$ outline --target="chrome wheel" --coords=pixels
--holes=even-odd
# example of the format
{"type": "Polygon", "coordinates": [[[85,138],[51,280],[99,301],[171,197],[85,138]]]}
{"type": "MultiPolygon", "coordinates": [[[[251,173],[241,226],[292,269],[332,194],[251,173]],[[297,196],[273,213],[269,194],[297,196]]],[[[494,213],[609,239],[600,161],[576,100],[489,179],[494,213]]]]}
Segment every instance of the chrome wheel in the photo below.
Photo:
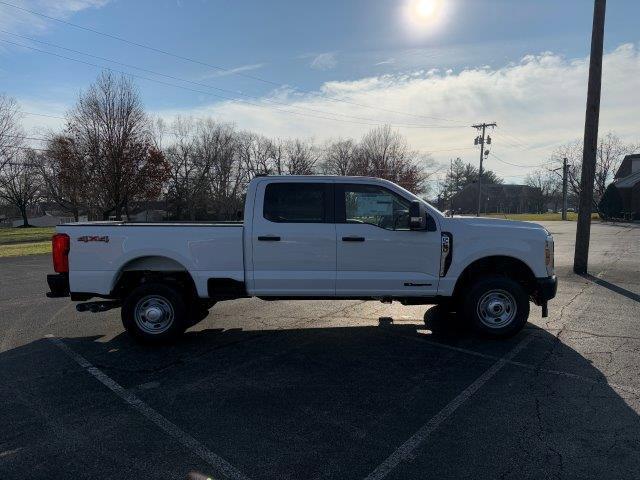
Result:
{"type": "Polygon", "coordinates": [[[137,303],[135,307],[134,317],[136,325],[143,331],[150,334],[159,334],[168,330],[174,322],[174,310],[170,302],[164,297],[157,295],[149,295],[140,299],[137,303]]]}
{"type": "Polygon", "coordinates": [[[482,295],[477,305],[477,314],[482,324],[490,328],[495,329],[503,328],[511,323],[516,316],[517,310],[517,306],[516,301],[512,294],[504,290],[499,290],[491,290],[482,295]]]}

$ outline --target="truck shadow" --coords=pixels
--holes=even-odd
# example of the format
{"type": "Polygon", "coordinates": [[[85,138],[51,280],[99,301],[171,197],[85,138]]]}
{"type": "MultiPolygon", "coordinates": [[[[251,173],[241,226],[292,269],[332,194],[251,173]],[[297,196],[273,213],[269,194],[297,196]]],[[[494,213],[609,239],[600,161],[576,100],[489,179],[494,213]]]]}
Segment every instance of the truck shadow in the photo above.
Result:
{"type": "MultiPolygon", "coordinates": [[[[399,324],[391,317],[380,318],[379,325],[278,330],[208,329],[188,332],[177,346],[153,348],[136,345],[124,334],[107,341],[94,337],[61,339],[68,347],[251,478],[364,478],[399,446],[450,403],[526,336],[533,337],[528,346],[467,400],[418,448],[414,457],[401,463],[395,478],[418,478],[426,471],[435,478],[546,478],[563,475],[576,478],[640,478],[640,420],[625,398],[636,394],[607,384],[607,379],[590,361],[546,331],[530,325],[516,338],[500,341],[478,338],[454,317],[434,307],[425,314],[425,324],[399,324]]],[[[24,471],[42,472],[42,478],[89,476],[104,478],[118,477],[105,463],[120,454],[118,464],[130,478],[146,476],[151,462],[158,477],[213,475],[210,467],[191,456],[174,452],[176,446],[151,424],[152,436],[139,425],[148,423],[118,398],[46,338],[0,354],[0,403],[9,406],[0,412],[0,424],[4,425],[0,452],[12,452],[0,458],[0,478],[19,478],[24,471]],[[82,425],[92,425],[99,420],[104,427],[90,432],[82,425]],[[93,447],[98,441],[111,456],[93,447]],[[155,441],[161,442],[151,454],[148,447],[155,441]],[[50,427],[55,414],[61,426],[50,427]],[[89,474],[82,468],[96,468],[89,474]]]]}

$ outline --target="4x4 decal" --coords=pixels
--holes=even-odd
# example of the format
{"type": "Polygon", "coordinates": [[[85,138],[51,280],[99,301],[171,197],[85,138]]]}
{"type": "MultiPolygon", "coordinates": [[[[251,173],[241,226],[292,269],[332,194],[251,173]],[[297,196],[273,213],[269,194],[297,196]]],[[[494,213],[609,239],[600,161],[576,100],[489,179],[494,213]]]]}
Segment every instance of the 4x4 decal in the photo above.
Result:
{"type": "Polygon", "coordinates": [[[89,242],[103,242],[108,243],[109,241],[109,236],[82,236],[77,238],[77,241],[86,243],[89,242]]]}

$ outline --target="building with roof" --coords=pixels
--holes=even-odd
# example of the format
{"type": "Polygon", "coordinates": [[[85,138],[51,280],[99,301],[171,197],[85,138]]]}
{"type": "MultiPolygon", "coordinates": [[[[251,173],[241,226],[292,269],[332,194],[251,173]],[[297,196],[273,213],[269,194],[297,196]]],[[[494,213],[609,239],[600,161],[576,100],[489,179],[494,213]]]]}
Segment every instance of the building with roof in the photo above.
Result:
{"type": "Polygon", "coordinates": [[[625,157],[614,177],[614,183],[618,189],[621,195],[623,203],[623,213],[627,218],[631,218],[635,220],[640,220],[640,154],[632,154],[625,157]]]}
{"type": "MultiPolygon", "coordinates": [[[[482,184],[481,213],[503,213],[507,214],[522,213],[538,213],[544,209],[544,200],[540,188],[526,185],[512,184],[482,184]]],[[[464,214],[477,212],[478,204],[478,186],[476,182],[465,186],[461,191],[452,196],[450,201],[452,212],[464,214]]]]}

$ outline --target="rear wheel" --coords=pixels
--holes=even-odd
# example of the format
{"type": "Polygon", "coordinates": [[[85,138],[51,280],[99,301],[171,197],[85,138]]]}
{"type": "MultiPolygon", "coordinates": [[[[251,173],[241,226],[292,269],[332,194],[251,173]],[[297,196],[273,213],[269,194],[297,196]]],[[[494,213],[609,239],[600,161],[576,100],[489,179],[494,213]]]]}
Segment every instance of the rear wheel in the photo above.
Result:
{"type": "Polygon", "coordinates": [[[508,337],[516,334],[525,326],[529,315],[529,299],[527,293],[520,284],[507,277],[491,277],[478,280],[472,287],[464,301],[463,310],[466,319],[470,320],[475,329],[481,333],[496,337],[508,337]]]}
{"type": "Polygon", "coordinates": [[[160,283],[145,283],[137,287],[124,299],[121,311],[122,321],[125,328],[137,341],[148,344],[169,343],[180,337],[189,324],[189,312],[182,294],[179,290],[171,286],[160,283]]]}

